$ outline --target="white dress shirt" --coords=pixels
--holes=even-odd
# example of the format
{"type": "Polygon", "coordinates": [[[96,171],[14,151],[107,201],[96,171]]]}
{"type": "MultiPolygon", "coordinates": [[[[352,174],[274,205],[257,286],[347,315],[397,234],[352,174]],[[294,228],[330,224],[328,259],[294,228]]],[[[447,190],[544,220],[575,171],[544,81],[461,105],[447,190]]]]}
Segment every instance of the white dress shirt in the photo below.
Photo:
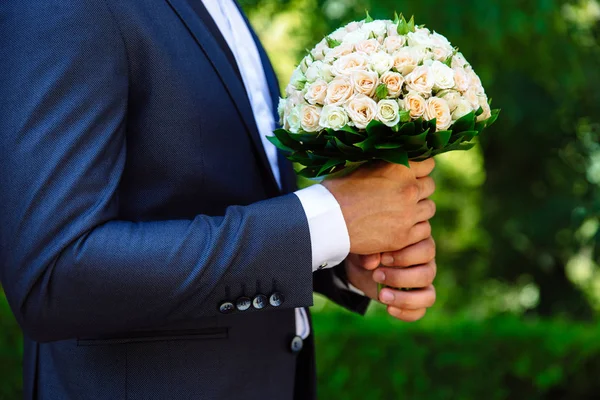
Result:
{"type": "MultiPolygon", "coordinates": [[[[269,89],[259,53],[248,26],[233,0],[202,0],[204,4],[229,46],[234,56],[248,95],[260,136],[274,176],[281,188],[281,180],[276,148],[265,138],[271,135],[276,126],[269,89]]],[[[347,229],[340,206],[334,197],[324,186],[318,184],[295,192],[301,203],[308,221],[311,243],[313,272],[319,269],[332,267],[342,262],[349,255],[350,243],[347,229]]],[[[296,335],[306,338],[311,333],[305,309],[299,307],[296,311],[296,335]]],[[[348,289],[339,278],[336,284],[348,289]]]]}

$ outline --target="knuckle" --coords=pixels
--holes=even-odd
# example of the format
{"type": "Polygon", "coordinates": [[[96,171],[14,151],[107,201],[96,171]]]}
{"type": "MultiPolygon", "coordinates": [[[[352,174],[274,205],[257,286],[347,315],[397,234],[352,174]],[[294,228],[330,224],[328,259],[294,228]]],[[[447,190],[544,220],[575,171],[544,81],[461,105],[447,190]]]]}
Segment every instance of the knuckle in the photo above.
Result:
{"type": "Polygon", "coordinates": [[[436,203],[434,201],[430,200],[428,202],[429,211],[429,215],[431,215],[431,217],[435,216],[437,209],[436,203]]]}
{"type": "Polygon", "coordinates": [[[402,195],[410,202],[416,202],[419,196],[420,190],[419,185],[415,183],[412,183],[405,185],[402,190],[402,195]]]}
{"type": "Polygon", "coordinates": [[[428,299],[427,303],[428,303],[427,307],[432,307],[435,303],[437,299],[437,297],[435,289],[432,285],[430,290],[429,291],[428,299]]]}

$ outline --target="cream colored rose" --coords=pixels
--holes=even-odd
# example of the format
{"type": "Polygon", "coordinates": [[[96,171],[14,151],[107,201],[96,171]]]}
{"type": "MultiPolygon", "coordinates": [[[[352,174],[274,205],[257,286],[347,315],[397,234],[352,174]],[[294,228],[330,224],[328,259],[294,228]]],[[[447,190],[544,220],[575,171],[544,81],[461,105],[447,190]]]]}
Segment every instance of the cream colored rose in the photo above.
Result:
{"type": "Polygon", "coordinates": [[[439,61],[433,61],[430,70],[433,77],[434,83],[434,89],[439,90],[449,89],[454,87],[455,83],[454,78],[455,73],[454,70],[439,61]]]}
{"type": "Polygon", "coordinates": [[[369,97],[358,93],[346,106],[346,110],[350,118],[356,127],[360,129],[365,129],[368,124],[377,116],[377,103],[369,97]]]}
{"type": "Polygon", "coordinates": [[[469,102],[474,109],[477,109],[479,106],[479,100],[480,94],[477,87],[470,87],[469,88],[463,95],[465,99],[469,102]]]}
{"type": "Polygon", "coordinates": [[[455,88],[461,92],[465,92],[469,87],[470,80],[464,68],[460,67],[458,67],[454,69],[454,74],[455,88]]]}
{"type": "Polygon", "coordinates": [[[407,39],[409,46],[417,46],[432,47],[433,43],[431,36],[428,31],[422,30],[414,32],[409,32],[407,35],[407,39]]]}
{"type": "Polygon", "coordinates": [[[348,32],[353,32],[361,28],[362,26],[362,22],[358,22],[354,21],[352,22],[350,22],[347,26],[346,24],[345,30],[348,32]]]}
{"type": "Polygon", "coordinates": [[[484,89],[481,81],[478,75],[470,68],[466,69],[469,79],[469,84],[470,86],[475,88],[475,89],[479,94],[483,94],[484,93],[484,89]]]}
{"type": "Polygon", "coordinates": [[[277,111],[279,118],[279,124],[283,126],[285,122],[284,118],[287,104],[287,100],[283,98],[279,98],[278,107],[277,106],[277,111]]]}
{"type": "Polygon", "coordinates": [[[347,113],[343,107],[326,105],[322,108],[319,124],[324,128],[330,128],[335,130],[339,130],[349,123],[349,118],[347,113]]]}
{"type": "Polygon", "coordinates": [[[287,126],[288,127],[284,126],[285,128],[290,130],[293,133],[298,133],[301,127],[302,119],[302,105],[298,105],[293,107],[286,118],[287,126]]]}
{"type": "Polygon", "coordinates": [[[304,105],[301,110],[301,126],[304,131],[309,132],[315,132],[321,129],[319,124],[321,111],[321,107],[310,105],[304,105]]]}
{"type": "Polygon", "coordinates": [[[452,123],[452,118],[451,113],[449,107],[447,103],[444,99],[434,96],[427,100],[424,117],[427,121],[428,120],[436,119],[436,126],[437,130],[446,130],[452,123]]]}
{"type": "Polygon", "coordinates": [[[389,36],[384,39],[383,46],[386,52],[390,54],[392,54],[396,51],[403,47],[406,43],[406,37],[404,36],[389,36]]]}
{"type": "Polygon", "coordinates": [[[311,52],[311,56],[312,56],[314,60],[321,61],[324,59],[329,49],[326,39],[322,39],[315,47],[311,52]]]}
{"type": "Polygon", "coordinates": [[[346,34],[343,38],[343,43],[347,44],[354,45],[359,42],[366,40],[369,38],[369,33],[365,31],[361,28],[352,32],[346,33],[346,34]]]}
{"type": "Polygon", "coordinates": [[[479,106],[483,109],[483,113],[479,116],[477,118],[477,122],[482,121],[487,119],[491,117],[491,110],[489,105],[487,96],[483,95],[482,95],[480,96],[479,97],[479,106]]]}
{"type": "Polygon", "coordinates": [[[350,79],[345,77],[336,78],[328,84],[327,92],[325,100],[325,105],[332,105],[339,106],[344,104],[354,97],[354,87],[350,79]]]}
{"type": "Polygon", "coordinates": [[[304,97],[309,104],[313,105],[318,104],[323,105],[327,94],[328,84],[323,80],[318,80],[308,86],[304,97]]]}
{"type": "Polygon", "coordinates": [[[469,101],[463,98],[461,98],[458,102],[456,107],[452,113],[452,118],[453,120],[457,120],[468,114],[473,111],[473,108],[469,101]]]}
{"type": "Polygon", "coordinates": [[[380,100],[377,104],[377,119],[388,127],[392,127],[398,124],[400,120],[399,109],[399,105],[397,101],[391,100],[380,100]]]}
{"type": "Polygon", "coordinates": [[[306,71],[305,74],[306,79],[308,83],[310,83],[314,82],[321,77],[321,70],[323,67],[324,63],[321,61],[315,61],[310,64],[310,65],[306,71]]]}
{"type": "Polygon", "coordinates": [[[462,53],[459,52],[452,57],[451,66],[453,68],[463,68],[468,65],[467,61],[462,53]]]}
{"type": "Polygon", "coordinates": [[[372,32],[375,36],[383,36],[387,31],[387,26],[385,21],[381,20],[377,20],[370,22],[363,25],[361,29],[363,31],[369,36],[372,32]]]}
{"type": "Polygon", "coordinates": [[[412,48],[408,47],[403,47],[392,55],[393,67],[396,71],[406,76],[410,73],[417,67],[418,63],[414,52],[412,48]]]}
{"type": "Polygon", "coordinates": [[[354,87],[355,92],[361,94],[371,97],[375,94],[375,91],[379,82],[379,78],[377,72],[367,71],[355,71],[352,75],[352,80],[354,87]]]}
{"type": "Polygon", "coordinates": [[[334,62],[332,66],[332,73],[336,76],[349,76],[356,71],[367,70],[368,66],[368,60],[366,56],[360,53],[353,53],[348,55],[343,56],[334,62]]]}
{"type": "Polygon", "coordinates": [[[426,97],[430,96],[435,82],[434,77],[429,67],[423,65],[415,68],[411,73],[406,76],[406,86],[410,91],[414,91],[426,97]]]}
{"type": "Polygon", "coordinates": [[[446,37],[435,32],[430,36],[432,43],[432,51],[436,60],[444,61],[448,58],[453,54],[454,50],[452,46],[446,37]]]}
{"type": "Polygon", "coordinates": [[[445,99],[448,104],[451,111],[454,111],[458,105],[458,103],[462,100],[462,96],[461,95],[458,91],[454,90],[444,90],[437,93],[436,96],[445,99]]]}
{"type": "Polygon", "coordinates": [[[307,56],[303,58],[299,65],[299,69],[305,74],[308,68],[312,63],[314,61],[311,55],[307,55],[307,56]]]}
{"type": "Polygon", "coordinates": [[[353,45],[345,43],[342,43],[334,48],[326,51],[324,61],[330,64],[334,60],[341,58],[343,56],[351,54],[353,51],[353,45]]]}
{"type": "Polygon", "coordinates": [[[348,33],[345,28],[346,27],[343,27],[336,29],[334,32],[329,35],[330,38],[337,41],[342,42],[344,38],[348,33]]]}
{"type": "Polygon", "coordinates": [[[386,85],[388,92],[388,98],[395,98],[399,97],[402,92],[402,90],[404,83],[404,77],[399,73],[390,71],[383,74],[380,78],[380,82],[386,85]]]}
{"type": "Polygon", "coordinates": [[[380,45],[377,39],[369,39],[356,43],[355,46],[355,50],[359,52],[362,52],[367,54],[371,54],[378,51],[380,45]]]}
{"type": "Polygon", "coordinates": [[[434,57],[434,55],[427,47],[423,46],[415,46],[411,48],[415,58],[418,64],[425,63],[429,61],[429,60],[433,61],[434,57]]]}
{"type": "Polygon", "coordinates": [[[294,70],[290,80],[290,85],[292,85],[295,89],[299,90],[303,89],[306,82],[306,78],[302,71],[301,71],[300,67],[299,67],[294,70]]]}
{"type": "Polygon", "coordinates": [[[387,23],[387,35],[388,37],[393,36],[400,36],[398,33],[398,26],[397,24],[390,21],[390,22],[387,23]]]}
{"type": "Polygon", "coordinates": [[[288,87],[286,91],[287,101],[293,106],[304,103],[304,93],[303,91],[295,90],[292,85],[288,85],[288,87]]]}
{"type": "Polygon", "coordinates": [[[419,94],[415,92],[411,92],[407,95],[406,95],[401,105],[403,109],[409,111],[411,118],[415,119],[420,117],[424,115],[426,106],[426,100],[419,94]]]}

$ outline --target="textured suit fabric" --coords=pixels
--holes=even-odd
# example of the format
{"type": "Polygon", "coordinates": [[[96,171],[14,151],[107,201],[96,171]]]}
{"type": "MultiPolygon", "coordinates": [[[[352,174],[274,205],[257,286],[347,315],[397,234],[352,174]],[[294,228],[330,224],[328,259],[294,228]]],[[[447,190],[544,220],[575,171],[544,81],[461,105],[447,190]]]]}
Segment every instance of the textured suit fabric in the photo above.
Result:
{"type": "MultiPolygon", "coordinates": [[[[0,5],[0,123],[0,278],[12,309],[25,334],[24,383],[26,398],[61,399],[292,399],[298,357],[288,349],[294,333],[294,308],[312,305],[313,282],[308,224],[299,200],[292,194],[281,194],[270,171],[239,74],[203,20],[202,7],[192,0],[144,0],[128,2],[113,0],[5,0],[0,5]],[[282,306],[222,315],[217,309],[222,301],[279,291],[286,297],[282,306]]],[[[337,292],[329,275],[315,275],[315,285],[326,294],[337,292]]],[[[283,165],[287,181],[285,192],[293,190],[290,165],[283,165]]],[[[272,93],[279,93],[271,67],[267,73],[272,93]]],[[[356,298],[343,304],[354,309],[363,299],[356,298]]],[[[314,372],[302,376],[313,385],[314,372]]]]}

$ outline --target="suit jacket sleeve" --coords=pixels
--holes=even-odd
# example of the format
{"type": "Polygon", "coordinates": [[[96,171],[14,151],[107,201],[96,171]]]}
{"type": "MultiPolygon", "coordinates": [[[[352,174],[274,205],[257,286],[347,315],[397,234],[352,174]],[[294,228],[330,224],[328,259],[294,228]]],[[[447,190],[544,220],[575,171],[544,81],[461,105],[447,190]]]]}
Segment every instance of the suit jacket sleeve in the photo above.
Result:
{"type": "Polygon", "coordinates": [[[106,4],[96,0],[34,0],[30,2],[8,0],[0,3],[0,47],[3,51],[0,57],[0,152],[0,276],[9,302],[26,335],[37,341],[58,340],[159,326],[195,318],[218,315],[218,305],[224,299],[234,300],[243,293],[253,295],[259,282],[265,295],[276,289],[286,297],[280,309],[312,305],[312,284],[310,240],[307,222],[299,200],[292,194],[246,206],[230,206],[222,217],[199,216],[189,220],[171,220],[138,222],[123,220],[119,217],[119,181],[126,164],[127,147],[126,132],[128,105],[128,62],[123,40],[106,4]]]}
{"type": "Polygon", "coordinates": [[[324,295],[337,304],[353,312],[363,315],[365,314],[370,303],[370,299],[365,297],[344,288],[340,288],[334,281],[334,276],[337,276],[343,283],[348,281],[345,270],[344,263],[332,268],[317,271],[313,273],[313,279],[314,291],[324,295]]]}

